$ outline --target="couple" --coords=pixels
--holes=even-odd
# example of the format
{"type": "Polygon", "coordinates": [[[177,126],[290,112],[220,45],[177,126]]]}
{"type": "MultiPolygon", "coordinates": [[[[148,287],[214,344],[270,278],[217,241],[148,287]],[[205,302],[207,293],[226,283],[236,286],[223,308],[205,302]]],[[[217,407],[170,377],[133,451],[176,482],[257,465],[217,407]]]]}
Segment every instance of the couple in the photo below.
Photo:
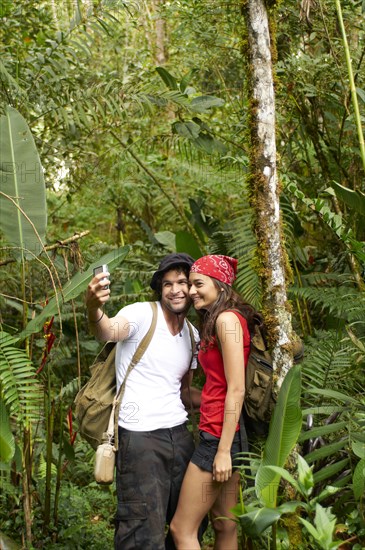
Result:
{"type": "MultiPolygon", "coordinates": [[[[199,549],[200,526],[209,510],[215,534],[215,549],[237,550],[236,523],[220,517],[232,517],[229,510],[237,503],[239,475],[232,464],[232,457],[246,447],[241,444],[238,422],[245,392],[244,367],[248,359],[254,310],[231,288],[237,272],[237,260],[223,255],[207,255],[195,261],[186,254],[175,253],[166,256],[153,276],[150,285],[157,295],[158,312],[156,329],[147,351],[129,376],[119,415],[119,443],[116,480],[118,503],[116,517],[115,550],[161,550],[165,549],[192,550],[199,549]],[[192,301],[199,317],[201,342],[198,358],[207,378],[202,392],[190,387],[192,379],[192,370],[196,368],[196,357],[192,357],[191,335],[185,317],[192,301]],[[196,449],[186,425],[187,415],[184,405],[189,406],[200,409],[200,442],[196,449]],[[170,526],[165,539],[165,524],[170,526]]],[[[105,274],[98,274],[90,282],[86,296],[89,325],[93,334],[101,341],[117,341],[116,363],[117,383],[119,387],[133,353],[150,326],[153,311],[147,302],[134,303],[123,308],[111,319],[101,309],[110,297],[109,279],[105,280],[105,274]]],[[[195,341],[199,340],[198,332],[194,329],[195,341]]]]}

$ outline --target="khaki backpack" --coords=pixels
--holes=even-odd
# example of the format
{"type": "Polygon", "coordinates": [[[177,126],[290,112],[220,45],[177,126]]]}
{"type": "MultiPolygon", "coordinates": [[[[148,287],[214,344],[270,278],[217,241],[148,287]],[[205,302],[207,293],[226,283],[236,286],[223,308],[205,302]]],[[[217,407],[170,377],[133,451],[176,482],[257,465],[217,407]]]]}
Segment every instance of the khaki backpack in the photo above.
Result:
{"type": "MultiPolygon", "coordinates": [[[[271,355],[267,349],[265,337],[260,324],[256,324],[254,333],[251,337],[251,345],[249,358],[245,370],[245,394],[242,415],[247,434],[263,435],[267,434],[271,417],[273,413],[276,402],[276,396],[274,391],[273,374],[273,363],[271,355]]],[[[298,363],[303,357],[304,347],[302,342],[299,338],[295,340],[293,348],[293,359],[294,363],[298,363]]]]}
{"type": "Polygon", "coordinates": [[[116,388],[115,358],[116,348],[116,342],[107,342],[99,354],[90,369],[91,375],[87,383],[80,389],[75,398],[75,416],[78,422],[78,430],[81,436],[88,441],[95,450],[102,442],[107,432],[114,401],[117,396],[117,401],[114,412],[115,425],[114,432],[114,447],[118,449],[118,432],[117,428],[120,404],[123,396],[127,378],[134,367],[141,359],[151,340],[156,327],[157,317],[157,306],[156,302],[150,302],[153,313],[151,326],[137,348],[127,369],[126,375],[117,395],[116,388]]]}

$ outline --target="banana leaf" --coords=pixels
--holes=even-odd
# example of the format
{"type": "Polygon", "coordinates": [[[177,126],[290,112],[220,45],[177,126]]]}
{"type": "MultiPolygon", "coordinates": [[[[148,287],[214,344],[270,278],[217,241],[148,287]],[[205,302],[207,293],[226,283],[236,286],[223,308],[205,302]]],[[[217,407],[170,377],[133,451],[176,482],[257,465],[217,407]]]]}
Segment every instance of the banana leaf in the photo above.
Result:
{"type": "Polygon", "coordinates": [[[301,430],[302,420],[302,414],[300,406],[301,384],[301,365],[295,365],[290,369],[285,378],[279,393],[273,416],[270,424],[269,433],[265,445],[263,453],[263,457],[256,475],[256,492],[258,497],[263,505],[268,508],[276,508],[277,493],[280,479],[278,474],[264,467],[269,465],[274,466],[283,467],[290,453],[297,441],[301,430]]]}
{"type": "Polygon", "coordinates": [[[67,284],[50,299],[48,303],[39,315],[30,321],[19,336],[21,340],[42,329],[45,322],[51,317],[57,314],[61,309],[63,304],[75,298],[85,291],[89,282],[92,277],[94,268],[103,264],[108,264],[109,273],[123,261],[130,251],[130,246],[124,246],[105,255],[90,265],[86,271],[77,273],[67,284]]]}
{"type": "Polygon", "coordinates": [[[0,117],[0,143],[1,153],[0,176],[1,180],[0,209],[1,214],[0,227],[9,243],[16,248],[14,255],[20,262],[23,258],[32,259],[43,251],[47,221],[46,193],[42,165],[31,132],[25,120],[17,110],[8,106],[5,109],[5,114],[0,117]]]}

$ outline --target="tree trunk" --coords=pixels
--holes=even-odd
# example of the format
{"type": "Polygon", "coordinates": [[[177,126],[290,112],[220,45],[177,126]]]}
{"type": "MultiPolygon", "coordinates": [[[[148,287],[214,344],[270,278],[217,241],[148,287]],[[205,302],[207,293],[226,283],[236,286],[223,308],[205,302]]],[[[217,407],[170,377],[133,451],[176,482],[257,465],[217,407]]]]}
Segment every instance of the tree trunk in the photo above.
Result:
{"type": "Polygon", "coordinates": [[[155,53],[157,65],[163,65],[166,63],[167,59],[166,43],[165,20],[161,17],[160,17],[159,13],[164,4],[164,0],[153,0],[153,4],[155,16],[155,35],[156,39],[155,43],[156,49],[156,53],[155,53]]]}
{"type": "Polygon", "coordinates": [[[290,269],[283,241],[279,201],[280,192],[276,165],[275,104],[271,46],[268,14],[264,0],[247,0],[242,6],[247,28],[248,58],[249,65],[248,76],[250,111],[250,123],[251,198],[255,213],[255,229],[258,243],[259,273],[263,288],[263,310],[269,333],[277,384],[279,388],[286,374],[292,364],[292,335],[291,316],[286,289],[286,276],[290,269]]]}

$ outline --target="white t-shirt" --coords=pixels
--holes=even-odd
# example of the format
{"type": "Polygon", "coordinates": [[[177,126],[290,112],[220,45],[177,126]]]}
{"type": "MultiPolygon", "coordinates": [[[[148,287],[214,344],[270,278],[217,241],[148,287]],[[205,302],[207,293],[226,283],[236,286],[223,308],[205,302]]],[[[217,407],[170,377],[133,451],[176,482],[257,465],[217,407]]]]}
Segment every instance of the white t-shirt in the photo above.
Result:
{"type": "MultiPolygon", "coordinates": [[[[171,428],[185,422],[188,417],[180,396],[181,380],[188,370],[191,359],[191,342],[189,330],[185,319],[181,333],[173,336],[168,327],[159,301],[157,303],[157,321],[155,331],[150,343],[141,360],[129,374],[119,413],[119,425],[132,431],[149,431],[162,428],[171,428]]],[[[122,308],[118,313],[130,322],[130,331],[129,336],[126,340],[117,343],[116,356],[116,367],[117,391],[124,379],[127,368],[141,340],[149,329],[152,321],[152,308],[148,302],[138,302],[122,308]]],[[[195,341],[199,341],[198,332],[194,327],[195,341]]],[[[192,368],[196,368],[196,358],[193,359],[192,368]]]]}

